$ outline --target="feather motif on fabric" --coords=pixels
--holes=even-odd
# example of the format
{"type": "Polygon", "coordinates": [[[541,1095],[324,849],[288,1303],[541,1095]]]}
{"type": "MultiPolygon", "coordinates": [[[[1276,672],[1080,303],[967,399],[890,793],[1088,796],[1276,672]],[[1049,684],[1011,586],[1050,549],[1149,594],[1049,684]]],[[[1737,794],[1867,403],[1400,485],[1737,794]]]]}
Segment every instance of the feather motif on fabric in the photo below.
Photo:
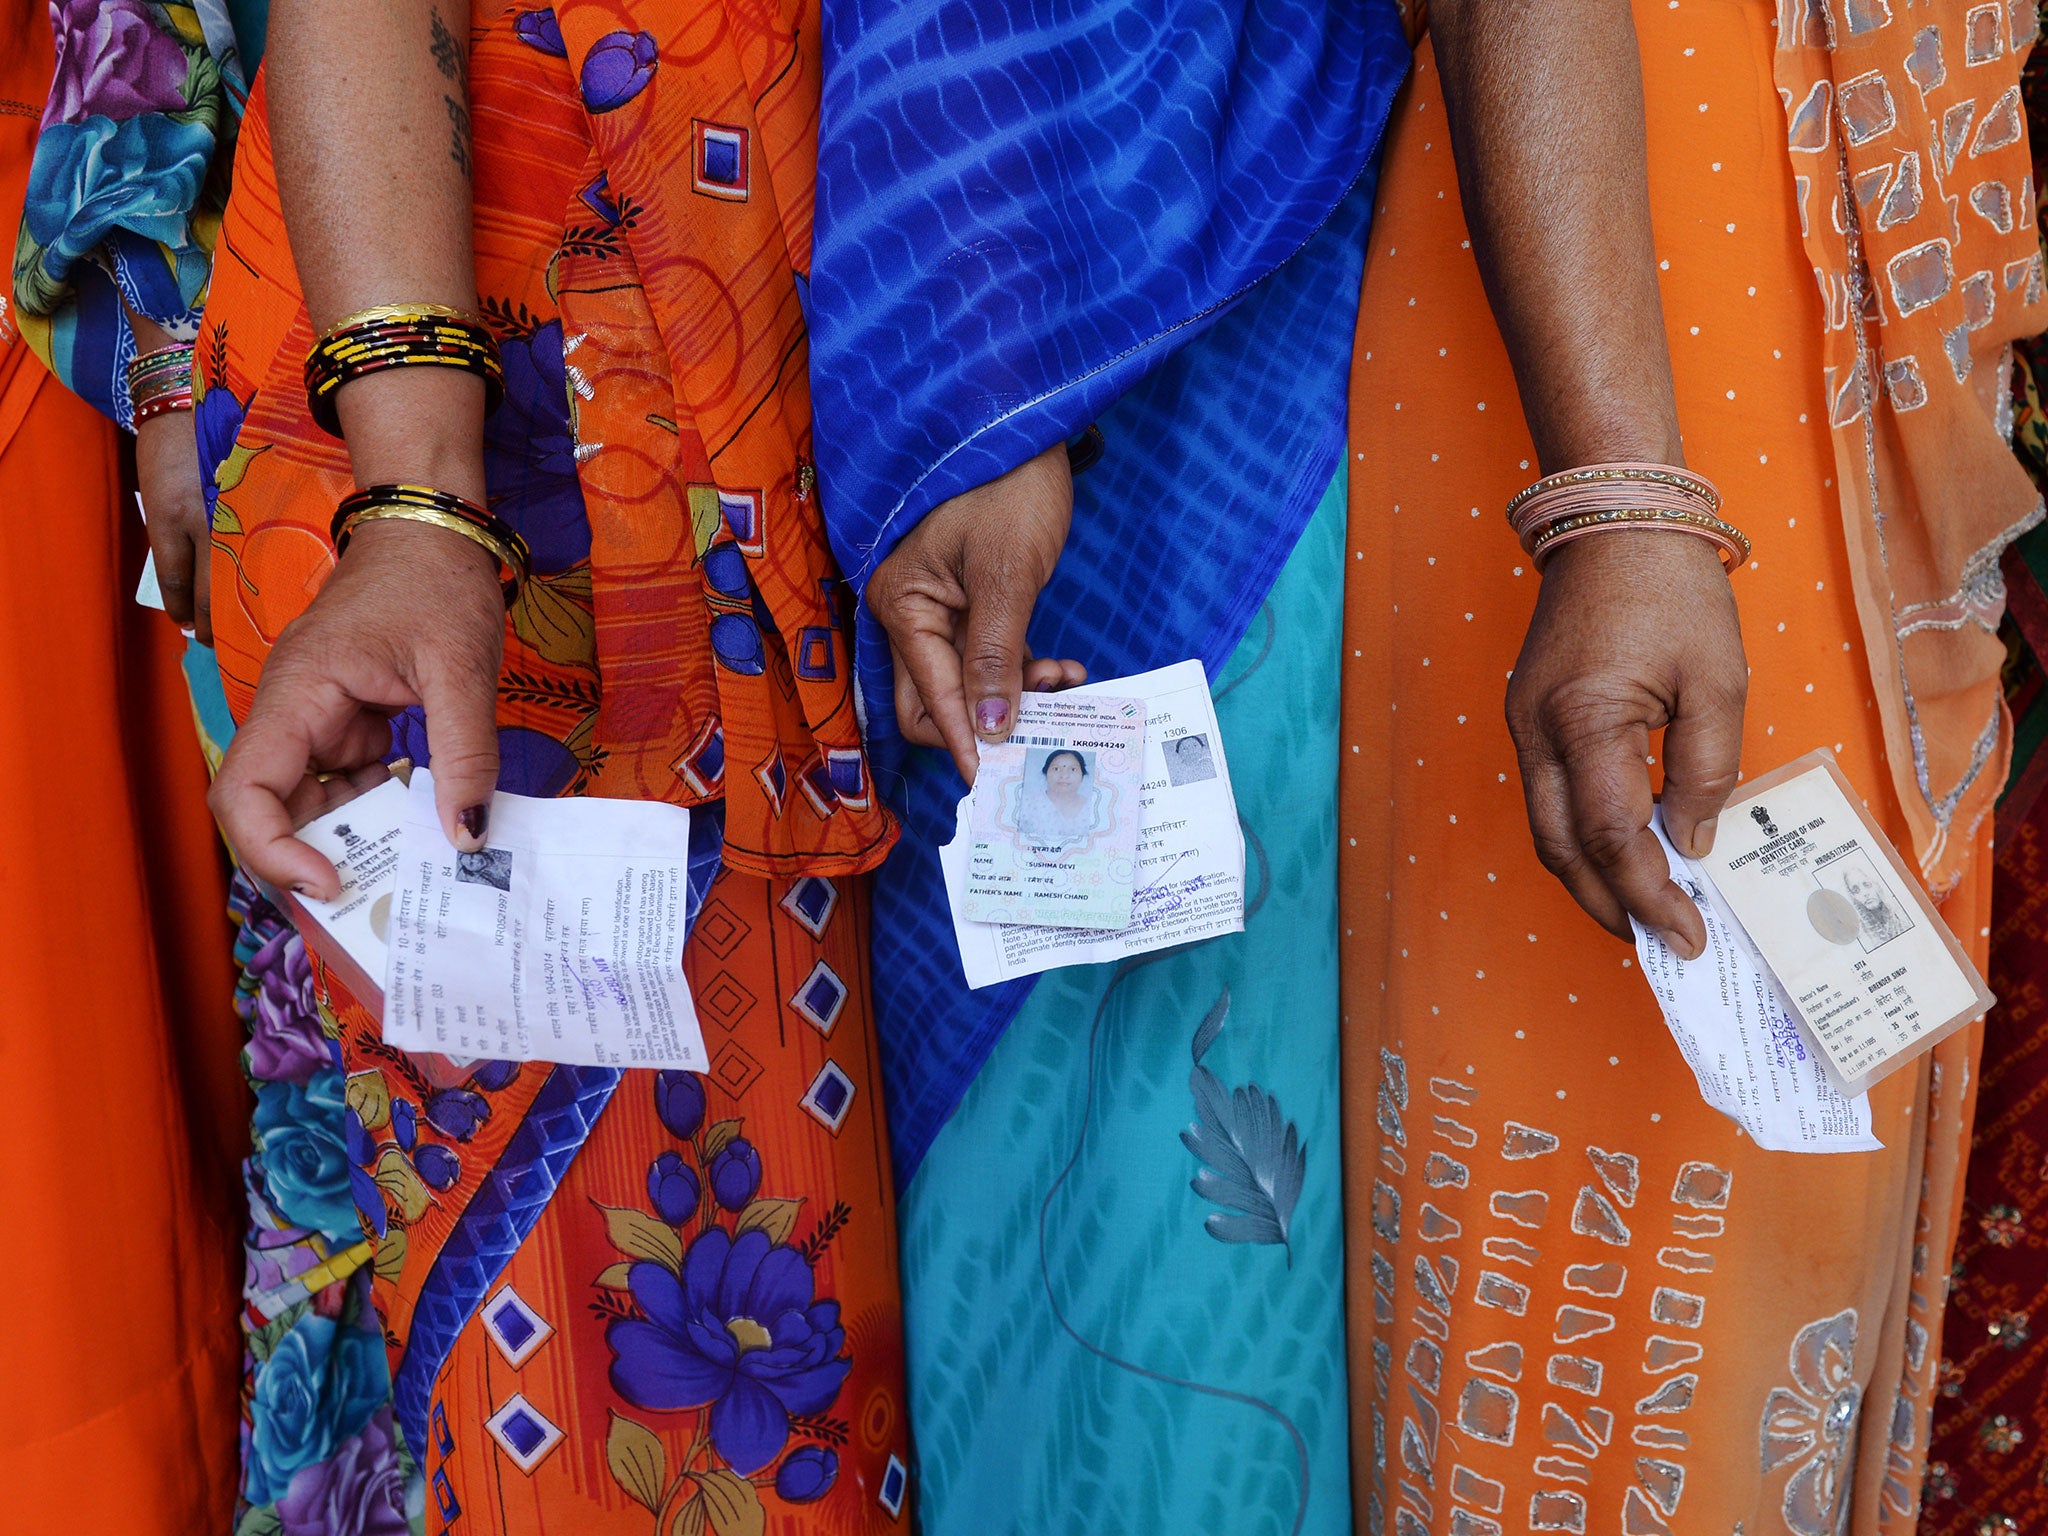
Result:
{"type": "Polygon", "coordinates": [[[1190,1182],[1196,1195],[1224,1209],[1208,1214],[1204,1228],[1220,1242],[1289,1245],[1289,1229],[1305,1178],[1306,1152],[1295,1125],[1284,1117],[1276,1097],[1253,1082],[1231,1090],[1201,1061],[1220,1033],[1228,1014],[1230,997],[1227,987],[1199,1026],[1192,1043],[1194,1062],[1190,1083],[1197,1119],[1180,1133],[1183,1144],[1204,1165],[1190,1182]]]}

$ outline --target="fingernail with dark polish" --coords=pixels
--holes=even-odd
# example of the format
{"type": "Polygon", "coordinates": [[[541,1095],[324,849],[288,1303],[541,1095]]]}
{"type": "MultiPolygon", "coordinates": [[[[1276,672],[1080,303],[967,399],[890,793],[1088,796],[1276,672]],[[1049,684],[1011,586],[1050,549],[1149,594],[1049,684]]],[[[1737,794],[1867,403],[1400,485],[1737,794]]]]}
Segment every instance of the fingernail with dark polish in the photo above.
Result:
{"type": "Polygon", "coordinates": [[[480,843],[484,840],[488,822],[488,805],[478,804],[465,809],[459,813],[458,823],[464,832],[480,843]]]}
{"type": "Polygon", "coordinates": [[[999,698],[988,698],[980,702],[976,709],[975,716],[977,730],[984,734],[993,734],[1002,730],[1008,718],[1009,708],[1006,700],[999,698]]]}

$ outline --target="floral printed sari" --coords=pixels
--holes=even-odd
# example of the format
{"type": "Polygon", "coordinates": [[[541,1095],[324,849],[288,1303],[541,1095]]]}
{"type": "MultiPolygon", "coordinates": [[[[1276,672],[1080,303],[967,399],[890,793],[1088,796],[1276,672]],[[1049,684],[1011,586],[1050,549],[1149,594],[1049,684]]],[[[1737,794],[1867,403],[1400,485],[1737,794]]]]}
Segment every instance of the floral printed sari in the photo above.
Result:
{"type": "Polygon", "coordinates": [[[126,313],[131,309],[181,338],[193,336],[205,298],[244,80],[232,22],[219,0],[196,5],[176,0],[52,0],[49,7],[57,48],[56,68],[36,147],[13,271],[22,335],[64,383],[123,427],[133,427],[123,371],[138,349],[126,313]]]}
{"type": "MultiPolygon", "coordinates": [[[[848,687],[841,600],[814,513],[801,311],[817,99],[816,7],[758,10],[697,1],[475,11],[471,63],[479,288],[506,358],[507,399],[487,428],[489,498],[533,546],[536,574],[510,615],[499,706],[505,789],[668,799],[697,806],[687,967],[712,1052],[707,1076],[450,1059],[401,1053],[265,904],[246,900],[243,942],[260,1149],[252,1180],[252,1353],[243,1529],[297,1536],[424,1531],[730,1533],[796,1517],[844,1531],[898,1529],[909,1513],[892,1208],[867,999],[865,870],[886,852],[894,827],[870,794],[848,687]]],[[[213,471],[217,636],[230,704],[246,710],[270,644],[332,569],[325,523],[350,481],[344,450],[309,422],[298,374],[310,333],[280,218],[260,80],[253,92],[200,343],[202,462],[213,471]]],[[[394,721],[394,753],[430,762],[426,723],[414,711],[394,721]]]]}

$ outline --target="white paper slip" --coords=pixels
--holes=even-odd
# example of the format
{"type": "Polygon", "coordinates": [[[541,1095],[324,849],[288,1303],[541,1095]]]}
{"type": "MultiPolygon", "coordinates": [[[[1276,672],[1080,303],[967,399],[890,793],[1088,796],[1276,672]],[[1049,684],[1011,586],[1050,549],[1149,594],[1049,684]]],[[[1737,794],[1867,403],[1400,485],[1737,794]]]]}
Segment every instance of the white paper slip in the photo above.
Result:
{"type": "Polygon", "coordinates": [[[1906,865],[1865,812],[1830,753],[1821,750],[1745,785],[1719,816],[1714,848],[1702,862],[1723,901],[1753,939],[1810,1033],[1834,1084],[1844,1092],[1860,1092],[1987,1010],[1994,998],[1906,865]]]}
{"type": "Polygon", "coordinates": [[[415,770],[406,804],[391,914],[384,1015],[384,1039],[406,1049],[469,1058],[708,1070],[708,1055],[682,968],[689,861],[689,816],[683,808],[656,802],[586,798],[536,799],[500,793],[492,800],[486,849],[459,855],[441,831],[429,771],[415,770]]]}
{"type": "MultiPolygon", "coordinates": [[[[160,610],[165,608],[158,577],[154,565],[153,552],[147,552],[134,599],[140,605],[160,610]]],[[[146,526],[149,517],[141,496],[138,491],[134,496],[138,512],[146,526]]]]}
{"type": "Polygon", "coordinates": [[[1093,684],[1063,693],[1136,698],[1145,705],[1145,737],[1139,811],[1137,872],[1131,924],[1121,931],[972,922],[962,912],[969,858],[971,795],[959,801],[955,838],[939,852],[968,986],[978,988],[1064,966],[1108,962],[1243,929],[1245,847],[1205,670],[1197,659],[1142,674],[1093,684]]]}
{"type": "Polygon", "coordinates": [[[326,963],[341,972],[344,985],[366,1005],[379,1007],[386,968],[392,894],[408,791],[403,781],[394,777],[298,829],[295,836],[331,860],[340,877],[341,893],[333,902],[295,894],[288,901],[316,926],[312,932],[304,921],[298,925],[326,963]]]}
{"type": "Polygon", "coordinates": [[[1789,1000],[1699,864],[1677,852],[1665,836],[1660,809],[1651,825],[1670,862],[1671,876],[1697,903],[1707,931],[1707,946],[1698,960],[1684,961],[1653,931],[1634,923],[1640,966],[1708,1105],[1734,1119],[1764,1150],[1819,1153],[1876,1150],[1882,1145],[1872,1133],[1868,1095],[1843,1096],[1834,1089],[1798,1024],[1789,1000]]]}

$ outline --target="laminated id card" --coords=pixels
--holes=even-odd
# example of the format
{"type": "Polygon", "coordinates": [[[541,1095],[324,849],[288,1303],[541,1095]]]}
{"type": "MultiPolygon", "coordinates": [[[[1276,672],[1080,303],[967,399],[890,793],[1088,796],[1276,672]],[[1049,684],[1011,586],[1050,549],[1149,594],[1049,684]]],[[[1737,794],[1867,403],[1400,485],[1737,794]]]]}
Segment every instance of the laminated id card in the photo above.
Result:
{"type": "Polygon", "coordinates": [[[1868,816],[1830,753],[1823,748],[1743,786],[1719,817],[1713,850],[1700,863],[1783,987],[1817,1046],[1829,1080],[1843,1095],[1856,1095],[1985,1011],[1995,999],[1903,860],[1868,816]]]}
{"type": "Polygon", "coordinates": [[[960,914],[970,921],[1120,931],[1132,925],[1147,709],[1138,698],[1028,692],[1022,695],[1014,734],[998,745],[981,745],[969,819],[969,860],[960,914]]]}

